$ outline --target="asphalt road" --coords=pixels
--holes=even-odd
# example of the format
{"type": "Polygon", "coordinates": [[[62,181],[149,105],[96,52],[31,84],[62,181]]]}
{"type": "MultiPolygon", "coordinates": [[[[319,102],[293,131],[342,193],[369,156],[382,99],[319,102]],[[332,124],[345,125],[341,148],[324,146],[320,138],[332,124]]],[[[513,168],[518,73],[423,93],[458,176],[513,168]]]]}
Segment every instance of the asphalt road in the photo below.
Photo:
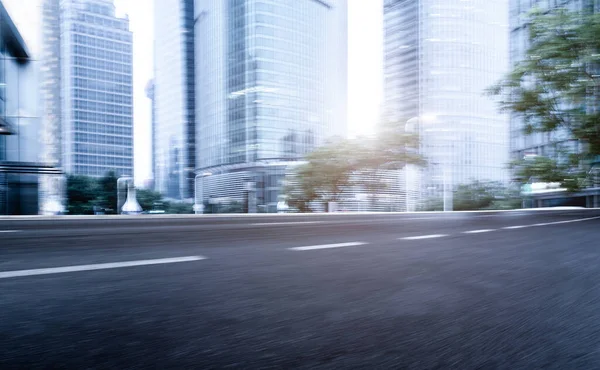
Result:
{"type": "Polygon", "coordinates": [[[546,211],[433,214],[374,214],[213,217],[117,217],[0,219],[0,369],[96,368],[101,369],[237,368],[494,369],[600,369],[600,210],[556,210],[546,211]]]}

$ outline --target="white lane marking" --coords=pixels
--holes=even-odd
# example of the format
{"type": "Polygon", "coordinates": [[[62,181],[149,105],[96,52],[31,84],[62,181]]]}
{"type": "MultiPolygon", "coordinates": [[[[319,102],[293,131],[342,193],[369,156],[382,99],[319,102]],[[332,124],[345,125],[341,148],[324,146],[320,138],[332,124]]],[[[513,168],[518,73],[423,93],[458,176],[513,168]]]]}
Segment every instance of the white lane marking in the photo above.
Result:
{"type": "Polygon", "coordinates": [[[255,223],[249,224],[252,226],[280,226],[295,225],[310,224],[329,223],[326,221],[298,221],[296,222],[281,222],[261,223],[255,223]]]}
{"type": "Polygon", "coordinates": [[[474,234],[490,232],[495,231],[495,229],[482,229],[478,230],[474,230],[462,232],[465,234],[474,234]]]}
{"type": "Polygon", "coordinates": [[[436,234],[432,235],[425,235],[419,236],[407,237],[399,238],[399,240],[419,240],[426,239],[439,238],[446,237],[449,235],[445,234],[436,234]]]}
{"type": "Polygon", "coordinates": [[[21,232],[21,230],[0,230],[0,233],[14,233],[21,232]]]}
{"type": "Polygon", "coordinates": [[[361,242],[349,242],[347,243],[330,244],[322,245],[307,246],[301,247],[297,247],[289,248],[290,250],[297,251],[319,250],[320,249],[341,248],[346,247],[359,246],[368,244],[369,243],[361,242]]]}
{"type": "Polygon", "coordinates": [[[440,219],[440,217],[413,217],[411,218],[398,218],[393,221],[397,221],[412,220],[423,220],[436,219],[440,219]]]}
{"type": "Polygon", "coordinates": [[[564,224],[578,222],[600,219],[600,215],[596,217],[585,218],[579,219],[567,220],[544,223],[540,223],[527,225],[519,225],[504,227],[501,229],[509,230],[514,229],[518,229],[532,227],[546,226],[553,225],[564,224]]]}
{"type": "Polygon", "coordinates": [[[383,220],[361,219],[357,219],[353,220],[351,219],[343,221],[328,220],[314,221],[301,221],[279,222],[272,222],[252,223],[248,225],[252,226],[282,226],[310,224],[329,224],[350,223],[354,222],[369,223],[374,223],[387,222],[394,223],[400,221],[424,220],[435,219],[439,219],[439,217],[416,217],[414,218],[409,218],[389,219],[383,220]]]}
{"type": "Polygon", "coordinates": [[[60,267],[10,271],[0,272],[0,279],[40,275],[54,274],[74,272],[98,270],[130,267],[150,265],[189,262],[202,260],[207,258],[200,256],[186,256],[188,257],[165,258],[161,259],[143,260],[98,264],[80,265],[60,267]]]}
{"type": "Polygon", "coordinates": [[[589,220],[600,219],[600,216],[596,217],[588,218],[569,220],[560,221],[549,223],[552,224],[560,224],[578,222],[587,221],[589,220]]]}
{"type": "Polygon", "coordinates": [[[558,221],[545,223],[541,223],[530,225],[531,226],[544,226],[560,224],[570,223],[586,221],[591,220],[600,219],[600,215],[596,217],[584,218],[580,219],[568,220],[558,221]]]}

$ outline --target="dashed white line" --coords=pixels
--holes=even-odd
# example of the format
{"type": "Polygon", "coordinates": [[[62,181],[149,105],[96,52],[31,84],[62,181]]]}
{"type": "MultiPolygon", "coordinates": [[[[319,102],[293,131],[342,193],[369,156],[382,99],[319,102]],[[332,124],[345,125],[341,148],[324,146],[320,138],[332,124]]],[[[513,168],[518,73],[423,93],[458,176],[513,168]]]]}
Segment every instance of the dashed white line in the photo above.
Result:
{"type": "Polygon", "coordinates": [[[50,268],[46,268],[25,270],[20,270],[0,272],[0,279],[31,276],[75,272],[109,269],[162,264],[189,262],[202,260],[207,258],[200,256],[185,256],[187,257],[165,258],[161,259],[143,260],[108,263],[70,266],[50,268]]]}
{"type": "Polygon", "coordinates": [[[346,247],[359,246],[368,244],[369,243],[361,242],[350,242],[346,243],[331,244],[319,245],[309,246],[297,247],[289,248],[290,250],[297,251],[319,250],[321,249],[342,248],[346,247]]]}
{"type": "Polygon", "coordinates": [[[0,233],[14,233],[21,232],[21,230],[0,230],[0,233]]]}
{"type": "Polygon", "coordinates": [[[530,225],[517,225],[513,226],[503,227],[503,229],[508,230],[516,229],[520,229],[530,227],[530,225]]]}
{"type": "Polygon", "coordinates": [[[432,235],[428,235],[416,236],[399,238],[399,240],[420,240],[427,239],[440,238],[448,236],[447,234],[436,234],[432,235]]]}
{"type": "Polygon", "coordinates": [[[462,232],[465,234],[472,234],[485,233],[495,231],[495,229],[482,229],[478,230],[474,230],[462,232]]]}

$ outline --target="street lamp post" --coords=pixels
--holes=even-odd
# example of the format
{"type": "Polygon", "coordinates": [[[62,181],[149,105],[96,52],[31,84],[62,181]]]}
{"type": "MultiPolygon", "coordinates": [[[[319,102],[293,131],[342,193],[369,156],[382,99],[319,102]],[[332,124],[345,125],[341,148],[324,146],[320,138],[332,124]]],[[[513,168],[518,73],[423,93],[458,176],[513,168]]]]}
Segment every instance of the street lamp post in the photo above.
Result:
{"type": "Polygon", "coordinates": [[[204,214],[203,188],[203,181],[204,177],[210,176],[213,174],[208,172],[204,172],[195,176],[194,185],[194,203],[193,209],[195,214],[204,214]],[[200,178],[200,191],[198,195],[198,181],[200,178]]]}
{"type": "Polygon", "coordinates": [[[441,165],[442,185],[443,209],[444,212],[449,212],[453,211],[453,195],[452,162],[452,138],[447,128],[440,128],[436,116],[431,116],[432,118],[427,121],[431,123],[436,122],[435,126],[427,130],[430,134],[433,133],[429,139],[428,143],[428,147],[435,150],[436,155],[440,161],[432,164],[441,165]]]}
{"type": "Polygon", "coordinates": [[[122,208],[125,203],[127,198],[128,186],[129,182],[133,180],[130,176],[123,176],[117,179],[117,211],[116,209],[117,214],[122,214],[122,208]]]}
{"type": "MultiPolygon", "coordinates": [[[[413,185],[418,184],[417,177],[417,170],[413,164],[407,164],[405,167],[405,177],[404,181],[405,185],[405,212],[414,212],[416,207],[413,197],[416,197],[415,193],[419,190],[417,189],[413,189],[413,185]]],[[[405,124],[405,133],[415,134],[420,136],[418,124],[419,124],[420,118],[419,116],[409,119],[405,124]]],[[[416,149],[417,153],[419,153],[419,148],[416,149]]]]}
{"type": "Polygon", "coordinates": [[[451,172],[448,167],[449,167],[449,163],[443,164],[443,204],[444,212],[449,212],[453,211],[453,196],[451,172]]]}
{"type": "MultiPolygon", "coordinates": [[[[404,181],[405,189],[405,210],[408,212],[416,211],[417,201],[420,197],[418,193],[420,192],[420,188],[423,184],[421,177],[422,175],[416,165],[408,164],[405,168],[405,177],[404,181]]],[[[425,139],[424,135],[427,130],[425,129],[423,124],[433,123],[437,121],[437,115],[433,114],[422,114],[417,116],[413,117],[406,121],[405,126],[405,132],[417,135],[419,139],[419,147],[415,150],[419,154],[424,154],[423,148],[425,139]]]]}

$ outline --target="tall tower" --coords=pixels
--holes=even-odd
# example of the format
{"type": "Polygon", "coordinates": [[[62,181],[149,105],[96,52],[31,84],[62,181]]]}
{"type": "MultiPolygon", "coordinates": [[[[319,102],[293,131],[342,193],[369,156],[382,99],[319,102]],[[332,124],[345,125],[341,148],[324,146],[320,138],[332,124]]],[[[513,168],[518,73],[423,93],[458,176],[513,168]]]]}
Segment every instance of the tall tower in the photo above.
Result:
{"type": "Polygon", "coordinates": [[[43,138],[48,145],[45,155],[46,161],[59,165],[65,173],[100,177],[112,170],[118,175],[133,175],[133,114],[132,69],[132,35],[129,30],[129,19],[115,16],[115,8],[112,0],[42,0],[42,78],[41,87],[43,106],[43,138]]]}
{"type": "Polygon", "coordinates": [[[484,94],[485,90],[499,80],[508,69],[508,0],[501,0],[385,0],[384,6],[385,48],[385,110],[387,119],[397,121],[402,126],[409,120],[421,137],[421,151],[428,161],[428,166],[421,172],[420,199],[442,196],[444,187],[449,194],[454,186],[477,180],[507,181],[507,174],[505,168],[508,161],[508,116],[499,113],[495,102],[484,94]]]}
{"type": "Polygon", "coordinates": [[[197,158],[196,171],[202,177],[202,202],[211,198],[243,202],[253,195],[257,205],[268,211],[275,211],[282,179],[289,163],[299,160],[328,137],[346,135],[347,76],[347,0],[197,0],[195,9],[197,158]]]}
{"type": "Polygon", "coordinates": [[[154,22],[155,34],[153,122],[153,168],[155,189],[170,198],[183,199],[192,197],[194,184],[196,125],[195,114],[195,98],[194,29],[194,0],[154,0],[154,22]]]}

